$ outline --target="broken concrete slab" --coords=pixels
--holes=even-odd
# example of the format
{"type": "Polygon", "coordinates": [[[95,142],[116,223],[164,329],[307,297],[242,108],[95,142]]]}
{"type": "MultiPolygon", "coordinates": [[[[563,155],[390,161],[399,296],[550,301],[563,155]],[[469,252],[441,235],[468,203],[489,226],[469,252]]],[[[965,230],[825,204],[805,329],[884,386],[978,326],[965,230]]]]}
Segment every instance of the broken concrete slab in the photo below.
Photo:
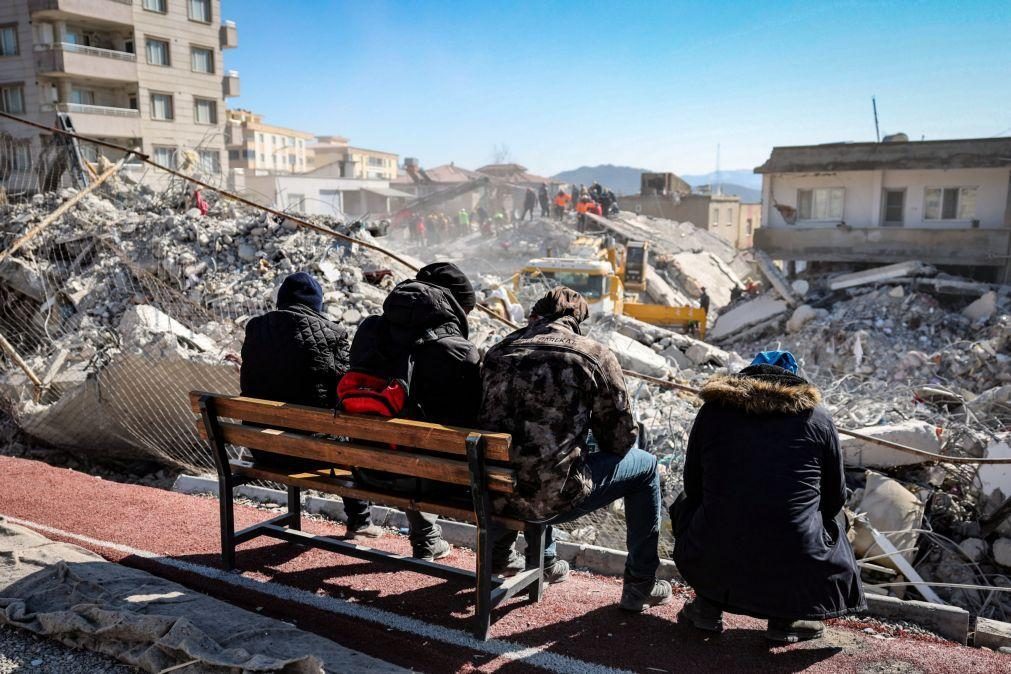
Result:
{"type": "Polygon", "coordinates": [[[717,307],[728,305],[732,288],[741,286],[740,280],[736,275],[724,262],[710,252],[689,252],[678,252],[670,257],[671,264],[680,276],[682,285],[694,297],[698,297],[704,286],[711,299],[712,306],[717,307]]]}
{"type": "Polygon", "coordinates": [[[961,313],[968,318],[974,323],[985,321],[992,317],[996,310],[996,293],[993,291],[988,291],[963,309],[961,313]]]}
{"type": "MultiPolygon", "coordinates": [[[[46,286],[43,273],[22,259],[14,257],[8,257],[0,266],[0,281],[13,290],[39,302],[46,300],[46,286]]],[[[36,265],[47,266],[42,262],[37,262],[36,265]]]]}
{"type": "Polygon", "coordinates": [[[817,315],[816,309],[806,304],[800,304],[794,311],[791,317],[786,323],[787,332],[792,333],[797,332],[808,322],[814,319],[817,315]]]}
{"type": "Polygon", "coordinates": [[[763,323],[786,312],[788,308],[787,302],[781,299],[775,299],[770,293],[749,301],[738,304],[725,313],[719,315],[715,324],[708,334],[709,339],[716,341],[730,336],[749,327],[763,323]]]}
{"type": "Polygon", "coordinates": [[[917,261],[909,261],[842,275],[836,277],[829,282],[829,289],[838,290],[863,285],[877,283],[900,278],[921,275],[929,275],[936,272],[935,268],[917,261]]]}
{"type": "MultiPolygon", "coordinates": [[[[770,257],[763,251],[755,249],[754,253],[755,259],[759,269],[772,286],[786,302],[790,306],[795,306],[799,303],[799,299],[793,288],[781,271],[774,263],[770,257]]],[[[806,288],[803,293],[800,293],[801,296],[806,293],[806,288]]]]}
{"type": "MultiPolygon", "coordinates": [[[[1011,464],[986,464],[979,467],[978,478],[984,494],[989,495],[999,489],[1005,496],[1011,494],[1011,464]]],[[[984,453],[985,458],[1011,458],[1011,445],[1007,442],[996,442],[987,447],[984,453]]]]}
{"type": "MultiPolygon", "coordinates": [[[[922,456],[884,446],[859,438],[842,434],[840,441],[844,462],[848,467],[885,468],[923,463],[926,459],[922,456]]],[[[862,434],[934,453],[940,453],[942,446],[935,426],[919,420],[907,420],[893,424],[868,427],[855,430],[862,434]]]]}
{"type": "Polygon", "coordinates": [[[669,367],[667,359],[641,343],[617,332],[612,332],[598,337],[614,353],[623,368],[654,377],[665,377],[669,372],[669,367]]]}
{"type": "Polygon", "coordinates": [[[867,594],[866,598],[868,609],[866,614],[893,620],[908,620],[924,627],[943,637],[963,645],[967,644],[970,624],[970,615],[968,611],[957,607],[920,601],[903,600],[893,597],[867,594]]]}

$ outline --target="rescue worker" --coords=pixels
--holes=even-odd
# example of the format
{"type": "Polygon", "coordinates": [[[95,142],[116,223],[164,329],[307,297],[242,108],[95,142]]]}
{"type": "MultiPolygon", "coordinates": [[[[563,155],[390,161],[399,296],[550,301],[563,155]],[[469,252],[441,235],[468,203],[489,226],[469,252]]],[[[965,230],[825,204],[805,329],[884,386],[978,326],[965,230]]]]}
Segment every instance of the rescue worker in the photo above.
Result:
{"type": "Polygon", "coordinates": [[[541,213],[541,217],[546,217],[550,215],[549,206],[549,200],[548,187],[547,183],[542,183],[538,192],[538,197],[541,213]]]}
{"type": "Polygon", "coordinates": [[[466,208],[461,208],[457,215],[457,223],[459,235],[464,236],[471,233],[470,215],[466,208]]]}
{"type": "Polygon", "coordinates": [[[557,219],[561,220],[570,202],[570,197],[564,190],[560,189],[554,199],[555,213],[557,219]]]}
{"type": "Polygon", "coordinates": [[[523,221],[529,212],[530,219],[532,222],[534,208],[537,202],[537,197],[535,192],[532,188],[528,187],[525,192],[524,199],[523,209],[521,214],[519,220],[523,221]]]}
{"type": "MultiPolygon", "coordinates": [[[[336,383],[348,368],[348,340],[346,331],[323,315],[323,291],[316,279],[306,272],[297,272],[286,277],[278,290],[275,310],[249,320],[245,328],[245,338],[241,350],[240,395],[328,409],[335,408],[336,383]]],[[[382,529],[371,522],[371,507],[368,502],[344,498],[348,535],[376,538],[382,535],[382,529]]],[[[250,450],[256,464],[293,471],[312,470],[327,466],[322,463],[256,450],[250,450]]]]}
{"type": "Polygon", "coordinates": [[[797,375],[797,363],[790,352],[760,352],[749,367],[734,375],[716,375],[705,384],[700,393],[704,403],[698,413],[689,438],[683,478],[684,489],[670,509],[675,539],[674,560],[682,576],[696,590],[696,599],[684,607],[679,617],[700,629],[715,632],[723,631],[723,611],[768,619],[767,639],[787,643],[821,637],[825,628],[821,621],[866,609],[857,564],[847,537],[847,524],[842,510],[847,495],[838,435],[817,388],[797,375]]]}
{"type": "MultiPolygon", "coordinates": [[[[467,316],[476,306],[476,294],[466,275],[452,263],[440,262],[428,265],[419,271],[414,279],[401,282],[389,294],[383,304],[383,315],[367,317],[359,326],[351,346],[350,365],[353,369],[381,373],[410,353],[412,360],[408,405],[403,416],[421,421],[476,428],[476,417],[481,396],[480,357],[476,347],[469,339],[467,316]]],[[[450,545],[442,538],[436,515],[406,509],[410,530],[409,536],[414,558],[433,560],[442,558],[450,554],[450,545]]],[[[356,475],[365,482],[379,488],[410,492],[417,498],[440,488],[438,483],[401,478],[389,481],[368,471],[357,471],[356,475]]]]}
{"type": "Polygon", "coordinates": [[[699,304],[700,308],[708,314],[709,309],[710,305],[710,298],[705,287],[704,286],[700,288],[701,292],[699,299],[699,304]]]}
{"type": "MultiPolygon", "coordinates": [[[[483,395],[478,427],[511,433],[517,482],[514,494],[493,499],[495,511],[530,522],[549,524],[569,522],[623,498],[627,525],[627,559],[620,607],[633,612],[671,601],[671,584],[657,578],[661,496],[656,456],[636,447],[637,433],[619,363],[609,348],[581,334],[580,325],[589,315],[589,307],[579,292],[558,286],[534,304],[528,325],[507,336],[487,352],[482,371],[483,395]],[[589,450],[588,434],[590,430],[598,451],[589,450]]],[[[518,533],[498,528],[493,529],[493,571],[506,575],[517,573],[536,560],[525,560],[512,548],[518,533]]],[[[550,525],[545,533],[545,577],[548,582],[561,582],[568,574],[568,563],[558,559],[550,525]]]]}

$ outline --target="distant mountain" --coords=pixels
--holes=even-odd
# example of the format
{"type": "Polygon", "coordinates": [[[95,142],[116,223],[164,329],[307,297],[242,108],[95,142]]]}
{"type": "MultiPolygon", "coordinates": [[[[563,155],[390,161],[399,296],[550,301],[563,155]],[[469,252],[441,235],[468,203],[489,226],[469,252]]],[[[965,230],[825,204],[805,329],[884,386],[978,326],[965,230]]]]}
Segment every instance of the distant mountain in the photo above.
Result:
{"type": "MultiPolygon", "coordinates": [[[[719,172],[719,180],[723,185],[732,184],[757,190],[761,190],[761,176],[754,173],[752,169],[737,169],[735,170],[723,170],[719,172]]],[[[716,171],[705,174],[693,175],[682,175],[680,177],[693,186],[713,184],[718,180],[716,171]]]]}
{"type": "Polygon", "coordinates": [[[612,190],[619,195],[629,195],[639,193],[641,184],[640,175],[644,172],[653,172],[648,169],[637,168],[607,164],[592,167],[584,166],[556,174],[553,178],[561,182],[589,185],[596,181],[612,190]]]}
{"type": "MultiPolygon", "coordinates": [[[[553,178],[561,182],[589,185],[596,181],[622,195],[639,194],[641,184],[640,175],[644,172],[654,172],[648,169],[607,164],[595,166],[584,166],[556,174],[553,178]]],[[[756,202],[761,200],[761,177],[749,169],[720,171],[719,176],[720,183],[724,194],[737,195],[745,202],[756,202]]],[[[711,184],[715,188],[716,172],[705,174],[679,176],[694,187],[711,184]]]]}

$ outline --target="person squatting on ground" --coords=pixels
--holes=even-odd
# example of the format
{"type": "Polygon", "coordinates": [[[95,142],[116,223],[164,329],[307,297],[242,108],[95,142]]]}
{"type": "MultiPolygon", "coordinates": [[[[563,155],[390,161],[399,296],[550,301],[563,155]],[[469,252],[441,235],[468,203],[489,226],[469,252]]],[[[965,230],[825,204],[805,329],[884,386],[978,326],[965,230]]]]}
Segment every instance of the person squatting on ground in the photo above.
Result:
{"type": "MultiPolygon", "coordinates": [[[[468,339],[467,315],[476,305],[475,292],[465,274],[452,263],[432,263],[418,271],[416,279],[400,282],[384,300],[382,316],[369,316],[359,326],[350,349],[350,366],[351,370],[387,375],[398,364],[410,362],[409,388],[407,405],[399,416],[429,422],[474,428],[481,396],[480,359],[477,348],[468,339]]],[[[442,538],[436,515],[406,510],[410,531],[409,535],[414,557],[429,560],[440,559],[450,553],[450,545],[442,538]]],[[[416,498],[447,487],[430,481],[413,478],[392,478],[380,472],[355,470],[356,477],[370,486],[412,493],[416,498]]]]}
{"type": "Polygon", "coordinates": [[[723,611],[768,619],[767,639],[787,643],[820,637],[825,629],[821,620],[866,609],[865,602],[842,508],[845,500],[845,482],[837,432],[816,387],[797,375],[797,363],[789,352],[761,352],[750,366],[735,375],[716,375],[705,384],[700,395],[704,401],[690,434],[683,477],[684,489],[669,510],[675,537],[674,560],[683,578],[693,587],[698,597],[684,608],[679,617],[706,631],[721,632],[723,611]]]}
{"type": "MultiPolygon", "coordinates": [[[[483,396],[478,426],[512,434],[513,462],[517,475],[516,493],[493,500],[495,511],[530,522],[548,524],[568,522],[624,498],[628,551],[621,607],[635,612],[671,600],[671,584],[654,577],[659,566],[660,486],[656,457],[636,447],[637,429],[631,413],[622,372],[615,356],[602,344],[581,335],[580,325],[590,313],[585,298],[567,287],[554,288],[533,306],[528,326],[511,333],[487,352],[482,370],[483,396]],[[598,450],[591,453],[587,439],[590,430],[598,450]]],[[[493,572],[511,576],[537,561],[523,559],[513,548],[518,532],[492,528],[493,572]]],[[[559,583],[568,573],[568,563],[558,559],[550,525],[545,533],[545,580],[559,583]]]]}
{"type": "MultiPolygon", "coordinates": [[[[245,326],[245,338],[241,349],[240,390],[242,396],[331,409],[335,406],[336,383],[348,368],[348,340],[345,330],[322,315],[323,291],[316,279],[306,272],[297,272],[285,278],[277,293],[276,310],[251,319],[245,326]]],[[[383,529],[371,523],[371,508],[368,502],[344,498],[349,534],[374,538],[381,536],[383,529]]],[[[327,466],[321,463],[251,449],[255,464],[290,470],[312,470],[327,466]]]]}

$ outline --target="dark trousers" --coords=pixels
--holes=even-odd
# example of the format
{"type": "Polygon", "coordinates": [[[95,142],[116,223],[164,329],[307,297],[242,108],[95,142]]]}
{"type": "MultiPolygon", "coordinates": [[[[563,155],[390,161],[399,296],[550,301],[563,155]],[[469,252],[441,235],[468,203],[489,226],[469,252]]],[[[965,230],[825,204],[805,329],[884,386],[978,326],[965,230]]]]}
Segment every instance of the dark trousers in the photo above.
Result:
{"type": "MultiPolygon", "coordinates": [[[[626,574],[634,579],[653,579],[660,564],[658,547],[661,513],[660,482],[656,456],[634,447],[623,457],[603,452],[595,452],[588,455],[586,461],[592,476],[592,492],[576,507],[541,524],[558,524],[572,521],[604,507],[620,498],[624,500],[626,523],[626,543],[628,554],[626,561],[626,574]]],[[[493,565],[504,565],[519,533],[493,526],[491,530],[493,545],[493,565]]],[[[556,556],[556,548],[551,525],[545,528],[545,563],[549,565],[556,556]]],[[[528,558],[528,566],[537,562],[528,558]]],[[[533,535],[529,527],[525,536],[533,535]]]]}
{"type": "Polygon", "coordinates": [[[532,205],[528,205],[530,206],[525,206],[519,219],[521,221],[526,218],[528,212],[532,221],[534,206],[532,205]]]}

